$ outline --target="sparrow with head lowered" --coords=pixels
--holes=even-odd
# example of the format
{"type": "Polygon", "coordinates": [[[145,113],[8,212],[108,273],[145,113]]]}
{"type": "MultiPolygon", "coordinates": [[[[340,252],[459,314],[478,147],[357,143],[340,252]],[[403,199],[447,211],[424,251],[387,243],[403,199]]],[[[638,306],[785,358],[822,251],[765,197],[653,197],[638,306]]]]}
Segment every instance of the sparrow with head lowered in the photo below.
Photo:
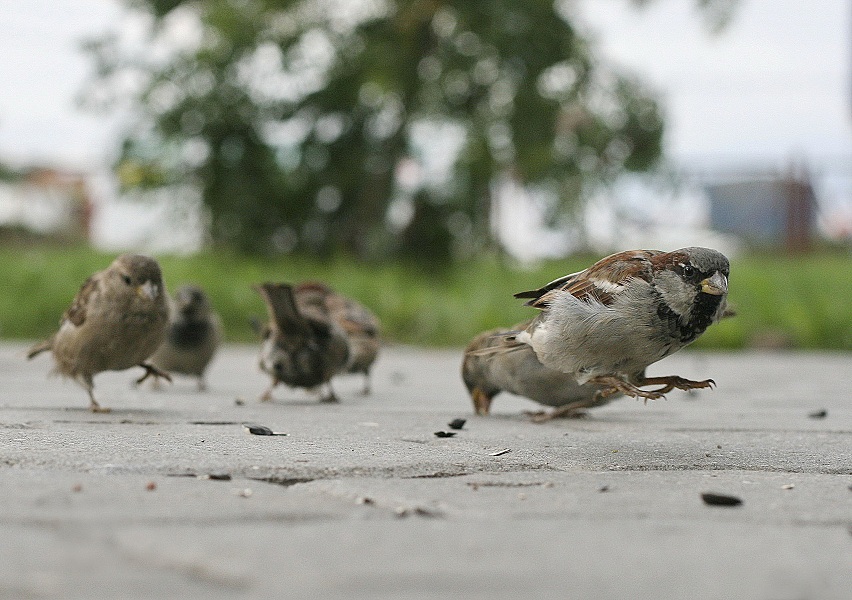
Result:
{"type": "Polygon", "coordinates": [[[597,393],[601,388],[592,384],[579,384],[572,375],[543,366],[531,346],[508,347],[502,344],[501,336],[512,332],[516,333],[528,326],[529,322],[510,328],[499,328],[483,332],[473,338],[466,348],[462,364],[462,378],[473,402],[475,412],[480,415],[489,415],[493,398],[503,391],[528,398],[540,404],[554,408],[551,412],[533,414],[532,419],[538,423],[558,417],[582,415],[584,409],[606,404],[621,394],[602,397],[597,393]]]}
{"type": "Polygon", "coordinates": [[[298,302],[313,298],[314,302],[324,304],[331,318],[346,334],[349,345],[349,361],[344,372],[351,374],[361,374],[365,378],[362,390],[363,395],[367,395],[371,392],[370,373],[381,345],[379,334],[380,326],[378,317],[361,303],[334,290],[325,284],[317,281],[307,281],[297,285],[293,291],[298,302]]]}
{"type": "Polygon", "coordinates": [[[146,370],[138,383],[152,375],[170,380],[169,376],[145,361],[154,352],[164,339],[168,316],[161,271],[157,261],[147,256],[126,254],[116,258],[108,268],[93,275],[86,280],[61,320],[59,329],[51,338],[32,347],[27,354],[29,359],[44,351],[51,350],[56,363],[55,371],[76,381],[86,389],[90,400],[90,411],[105,412],[95,399],[93,376],[104,371],[126,369],[138,365],[146,370]]]}
{"type": "Polygon", "coordinates": [[[345,369],[349,358],[349,344],[345,333],[331,317],[322,295],[314,294],[301,294],[296,296],[291,285],[284,283],[264,283],[255,287],[267,305],[269,321],[263,331],[263,340],[260,357],[260,368],[272,377],[271,385],[261,396],[262,401],[271,400],[274,387],[280,382],[289,386],[311,389],[321,387],[321,402],[338,402],[330,384],[331,378],[345,369]]]}
{"type": "Polygon", "coordinates": [[[151,364],[163,371],[196,377],[199,391],[207,389],[204,377],[206,369],[221,343],[223,326],[220,317],[211,307],[209,299],[202,289],[194,285],[183,285],[176,292],[170,304],[170,315],[166,338],[162,344],[150,358],[151,364]]]}
{"type": "Polygon", "coordinates": [[[503,335],[504,343],[510,348],[531,347],[543,366],[572,375],[578,383],[602,386],[599,395],[603,397],[618,392],[634,397],[658,399],[674,388],[685,390],[713,387],[713,380],[693,381],[676,376],[644,377],[645,368],[689,344],[725,314],[727,301],[729,260],[716,250],[698,247],[689,247],[673,251],[639,250],[620,252],[604,258],[585,270],[562,277],[536,290],[514,294],[518,298],[530,298],[526,304],[542,311],[523,331],[503,335]],[[640,389],[649,385],[662,386],[653,390],[640,389]]]}

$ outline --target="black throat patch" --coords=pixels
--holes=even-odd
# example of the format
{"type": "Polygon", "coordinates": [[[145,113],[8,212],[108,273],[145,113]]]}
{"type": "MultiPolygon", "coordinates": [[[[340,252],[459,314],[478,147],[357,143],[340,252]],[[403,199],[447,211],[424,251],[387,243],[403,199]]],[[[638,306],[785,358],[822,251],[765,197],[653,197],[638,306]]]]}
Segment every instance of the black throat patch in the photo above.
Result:
{"type": "Polygon", "coordinates": [[[670,308],[660,297],[657,312],[659,318],[666,323],[669,329],[679,340],[682,345],[689,344],[705,331],[713,321],[713,317],[721,302],[723,296],[703,293],[699,292],[694,300],[689,320],[685,321],[670,308]]]}

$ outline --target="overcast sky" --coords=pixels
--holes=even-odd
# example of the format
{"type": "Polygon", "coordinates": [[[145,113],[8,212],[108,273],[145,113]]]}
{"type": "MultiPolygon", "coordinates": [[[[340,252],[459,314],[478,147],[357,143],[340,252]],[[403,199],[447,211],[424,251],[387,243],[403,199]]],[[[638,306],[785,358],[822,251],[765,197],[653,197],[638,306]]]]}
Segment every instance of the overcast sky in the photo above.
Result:
{"type": "MultiPolygon", "coordinates": [[[[695,11],[693,0],[657,0],[639,11],[626,0],[579,0],[574,10],[581,15],[588,31],[611,59],[647,79],[663,96],[667,118],[666,150],[673,159],[690,161],[711,159],[772,161],[804,156],[817,162],[845,160],[852,157],[852,111],[850,74],[852,0],[742,0],[729,27],[717,35],[710,34],[695,11]]],[[[123,11],[115,0],[0,0],[0,153],[0,157],[15,162],[56,162],[70,166],[90,167],[104,164],[115,146],[116,120],[86,114],[75,108],[75,99],[90,68],[79,48],[81,38],[108,30],[119,20],[123,11]]]]}
{"type": "Polygon", "coordinates": [[[628,9],[626,1],[588,0],[579,3],[606,54],[652,81],[664,96],[668,119],[667,152],[680,159],[788,160],[792,156],[810,157],[820,162],[852,158],[852,110],[850,74],[852,3],[848,0],[742,0],[726,30],[711,36],[695,13],[693,0],[658,0],[643,10],[628,9]]]}

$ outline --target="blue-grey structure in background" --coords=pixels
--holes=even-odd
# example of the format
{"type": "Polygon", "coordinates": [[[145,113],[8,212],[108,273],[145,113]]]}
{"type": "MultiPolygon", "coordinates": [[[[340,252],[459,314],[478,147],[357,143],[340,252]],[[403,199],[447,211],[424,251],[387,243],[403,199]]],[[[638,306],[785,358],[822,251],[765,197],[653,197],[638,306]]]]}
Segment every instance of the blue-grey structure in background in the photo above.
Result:
{"type": "Polygon", "coordinates": [[[772,246],[783,245],[787,250],[798,251],[806,250],[810,247],[816,215],[816,199],[812,186],[806,177],[774,177],[761,179],[757,178],[707,185],[706,189],[710,202],[711,227],[716,230],[736,235],[748,243],[761,246],[772,246]]]}

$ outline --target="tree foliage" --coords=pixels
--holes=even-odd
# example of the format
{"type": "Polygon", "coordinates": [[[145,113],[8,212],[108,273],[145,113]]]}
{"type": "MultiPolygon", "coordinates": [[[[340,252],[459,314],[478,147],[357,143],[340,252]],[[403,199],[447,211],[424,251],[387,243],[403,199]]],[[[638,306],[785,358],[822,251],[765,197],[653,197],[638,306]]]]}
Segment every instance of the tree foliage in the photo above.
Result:
{"type": "Polygon", "coordinates": [[[392,253],[444,260],[458,247],[477,248],[488,243],[492,193],[498,177],[509,177],[548,192],[565,211],[576,205],[588,190],[626,170],[648,170],[660,156],[663,121],[656,97],[636,79],[602,63],[571,21],[570,3],[545,0],[130,0],[137,40],[114,34],[89,44],[97,75],[86,95],[91,102],[129,98],[136,121],[126,136],[116,170],[127,188],[192,185],[209,213],[212,241],[254,252],[297,251],[331,252],[344,250],[362,258],[392,253]]]}

